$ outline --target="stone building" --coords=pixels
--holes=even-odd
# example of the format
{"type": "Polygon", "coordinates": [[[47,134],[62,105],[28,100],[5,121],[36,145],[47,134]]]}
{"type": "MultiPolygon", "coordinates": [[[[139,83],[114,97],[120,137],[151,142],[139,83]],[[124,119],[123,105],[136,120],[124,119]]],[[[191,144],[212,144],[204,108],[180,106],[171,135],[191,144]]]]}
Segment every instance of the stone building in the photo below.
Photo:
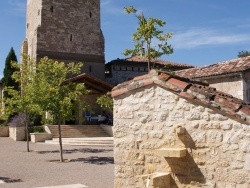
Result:
{"type": "MultiPolygon", "coordinates": [[[[117,59],[110,62],[105,65],[105,69],[106,81],[114,85],[127,81],[137,76],[139,76],[147,73],[148,71],[148,67],[147,58],[140,56],[134,56],[129,58],[123,59],[117,59]]],[[[184,69],[193,68],[193,66],[185,64],[179,63],[175,63],[173,62],[156,59],[157,60],[152,60],[151,66],[153,66],[158,69],[168,71],[173,71],[182,70],[184,69]]]]}
{"type": "Polygon", "coordinates": [[[216,89],[227,93],[243,100],[246,102],[250,102],[250,56],[246,57],[230,60],[207,66],[198,68],[193,68],[184,70],[176,71],[175,73],[180,76],[190,78],[195,80],[199,80],[208,82],[211,87],[215,87],[216,89]]]}
{"type": "Polygon", "coordinates": [[[112,94],[114,101],[114,150],[115,172],[115,188],[133,188],[137,187],[160,188],[194,188],[198,187],[217,188],[225,187],[228,188],[250,188],[250,182],[250,107],[241,100],[210,87],[206,84],[162,72],[157,72],[153,70],[148,74],[134,78],[133,80],[120,84],[113,89],[112,94]]]}
{"type": "Polygon", "coordinates": [[[47,56],[52,59],[65,62],[83,62],[84,64],[82,72],[88,73],[101,79],[104,80],[105,59],[104,54],[104,39],[100,24],[100,0],[56,0],[27,0],[26,38],[22,47],[22,52],[29,55],[32,58],[38,59],[47,56]]]}

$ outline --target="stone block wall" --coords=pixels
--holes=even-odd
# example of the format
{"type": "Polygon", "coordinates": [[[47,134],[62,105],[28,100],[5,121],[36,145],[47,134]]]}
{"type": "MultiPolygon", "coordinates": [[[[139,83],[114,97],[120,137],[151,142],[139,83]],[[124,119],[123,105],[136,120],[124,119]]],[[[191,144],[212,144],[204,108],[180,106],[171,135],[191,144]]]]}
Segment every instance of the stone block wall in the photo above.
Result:
{"type": "Polygon", "coordinates": [[[46,56],[52,59],[65,62],[81,62],[85,63],[82,72],[91,74],[103,80],[105,79],[104,71],[105,67],[104,45],[104,37],[101,30],[100,17],[100,0],[73,0],[75,1],[69,0],[27,0],[27,18],[26,29],[27,51],[29,56],[38,60],[46,56]]]}
{"type": "MultiPolygon", "coordinates": [[[[113,85],[116,85],[120,83],[125,82],[137,76],[143,75],[148,72],[144,71],[139,71],[138,72],[138,68],[140,70],[140,68],[143,70],[144,70],[144,67],[138,67],[137,66],[135,71],[125,70],[127,71],[112,70],[112,76],[107,76],[106,78],[106,82],[107,82],[113,85]]],[[[131,67],[130,67],[131,69],[133,68],[131,67]]]]}
{"type": "Polygon", "coordinates": [[[250,126],[236,122],[225,116],[216,113],[212,110],[199,105],[195,105],[167,90],[157,86],[152,85],[137,89],[114,98],[114,124],[113,128],[114,136],[115,181],[114,188],[135,188],[150,187],[149,178],[149,174],[154,174],[161,173],[170,174],[170,185],[162,185],[159,187],[183,188],[192,187],[225,188],[250,188],[250,126]],[[171,149],[176,148],[187,149],[186,157],[166,157],[158,155],[156,151],[163,148],[171,149]]]}

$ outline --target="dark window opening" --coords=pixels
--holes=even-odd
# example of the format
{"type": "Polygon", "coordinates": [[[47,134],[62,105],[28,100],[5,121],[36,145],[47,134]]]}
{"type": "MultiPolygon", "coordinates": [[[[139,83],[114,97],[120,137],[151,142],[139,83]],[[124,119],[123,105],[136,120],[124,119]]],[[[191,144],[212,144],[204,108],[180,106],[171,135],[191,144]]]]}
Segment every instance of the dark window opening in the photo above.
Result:
{"type": "Polygon", "coordinates": [[[38,15],[40,15],[40,9],[38,9],[38,15]]]}
{"type": "Polygon", "coordinates": [[[92,72],[92,66],[89,66],[89,72],[92,72]]]}
{"type": "Polygon", "coordinates": [[[89,12],[89,16],[91,19],[92,15],[92,12],[89,12]]]}
{"type": "Polygon", "coordinates": [[[70,36],[70,41],[74,40],[73,39],[72,33],[70,36]]]}
{"type": "Polygon", "coordinates": [[[29,23],[27,23],[26,27],[28,28],[29,27],[29,23]]]}
{"type": "Polygon", "coordinates": [[[51,13],[52,12],[54,11],[53,6],[50,7],[50,8],[51,13]]]}

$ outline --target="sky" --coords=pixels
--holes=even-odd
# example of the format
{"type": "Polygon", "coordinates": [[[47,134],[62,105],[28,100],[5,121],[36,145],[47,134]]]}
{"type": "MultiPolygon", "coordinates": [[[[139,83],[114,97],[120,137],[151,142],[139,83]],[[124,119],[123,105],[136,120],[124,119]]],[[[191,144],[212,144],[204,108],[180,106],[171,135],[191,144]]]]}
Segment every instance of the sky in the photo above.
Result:
{"type": "MultiPolygon", "coordinates": [[[[151,17],[158,18],[166,22],[165,27],[160,29],[165,33],[173,33],[172,39],[168,39],[174,50],[173,54],[161,57],[162,59],[174,62],[189,64],[195,66],[204,66],[237,58],[239,51],[250,51],[250,14],[249,10],[250,4],[249,0],[178,0],[101,0],[101,26],[105,39],[105,55],[106,63],[117,58],[125,58],[122,54],[126,48],[133,48],[132,35],[136,30],[138,24],[137,20],[133,15],[129,15],[124,12],[123,8],[132,5],[140,12],[143,12],[146,18],[151,17]]],[[[0,0],[0,76],[2,77],[6,59],[11,47],[13,47],[19,60],[21,44],[25,38],[26,12],[26,0],[0,0]]]]}

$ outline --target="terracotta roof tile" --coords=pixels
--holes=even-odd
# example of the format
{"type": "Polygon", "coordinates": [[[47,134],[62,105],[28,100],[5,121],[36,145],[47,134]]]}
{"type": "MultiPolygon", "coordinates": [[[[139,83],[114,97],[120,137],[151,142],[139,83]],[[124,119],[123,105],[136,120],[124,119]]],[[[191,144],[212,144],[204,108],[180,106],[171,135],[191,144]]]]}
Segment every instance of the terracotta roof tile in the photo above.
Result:
{"type": "Polygon", "coordinates": [[[133,90],[144,87],[148,85],[155,84],[172,92],[187,100],[191,103],[201,105],[212,109],[218,113],[225,115],[235,120],[246,124],[250,124],[250,105],[246,104],[240,99],[234,97],[225,93],[218,91],[214,88],[210,87],[206,84],[195,82],[186,78],[183,78],[169,73],[152,70],[149,74],[134,78],[133,80],[117,85],[112,91],[112,96],[115,97],[131,92],[133,90]]]}
{"type": "Polygon", "coordinates": [[[227,61],[222,62],[215,64],[203,67],[187,69],[178,71],[175,71],[175,74],[178,75],[182,77],[193,78],[197,78],[213,76],[222,75],[226,74],[242,72],[247,70],[250,69],[250,56],[246,57],[244,57],[227,61]]]}
{"type": "Polygon", "coordinates": [[[171,84],[176,86],[176,87],[181,89],[182,90],[186,90],[186,88],[188,88],[191,84],[177,79],[175,78],[170,78],[167,82],[171,84]]]}

